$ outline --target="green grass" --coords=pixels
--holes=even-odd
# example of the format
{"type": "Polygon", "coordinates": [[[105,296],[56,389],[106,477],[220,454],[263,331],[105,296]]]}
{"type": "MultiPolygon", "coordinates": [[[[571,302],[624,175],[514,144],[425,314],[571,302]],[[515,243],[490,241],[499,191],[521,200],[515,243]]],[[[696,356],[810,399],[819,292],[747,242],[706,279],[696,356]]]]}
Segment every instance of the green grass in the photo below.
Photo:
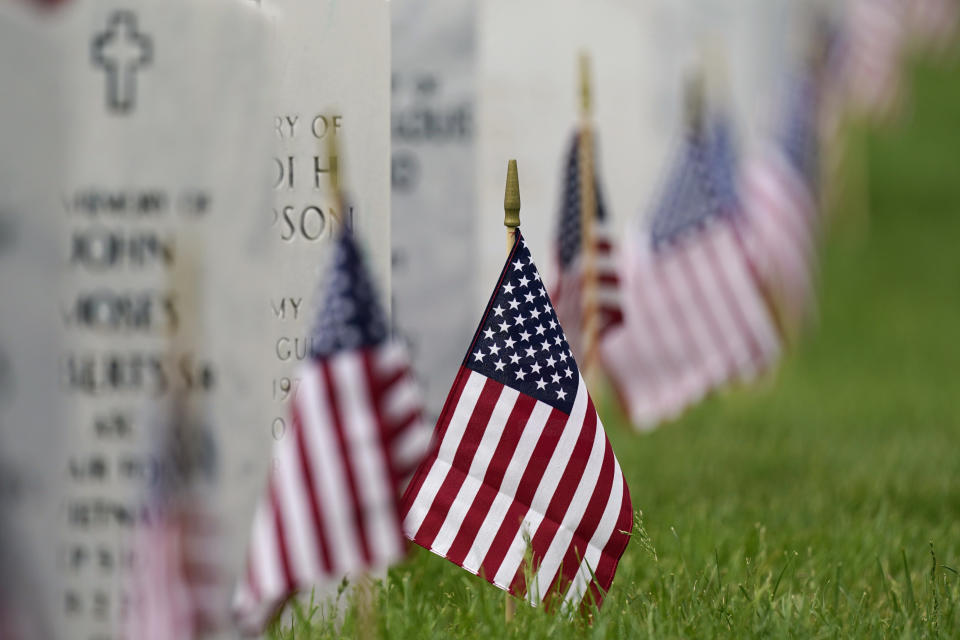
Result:
{"type": "Polygon", "coordinates": [[[514,622],[505,626],[503,592],[418,548],[373,591],[373,617],[361,618],[346,599],[342,627],[324,623],[301,608],[292,626],[272,630],[280,638],[318,638],[352,634],[372,623],[374,636],[396,638],[580,638],[801,637],[805,638],[960,637],[960,327],[960,119],[960,67],[919,67],[913,75],[913,114],[900,125],[868,138],[870,220],[839,217],[828,235],[823,257],[820,325],[784,363],[776,379],[761,388],[722,394],[647,437],[630,433],[609,398],[600,409],[630,486],[634,505],[641,510],[655,555],[633,536],[608,597],[591,624],[520,605],[514,622]]]}

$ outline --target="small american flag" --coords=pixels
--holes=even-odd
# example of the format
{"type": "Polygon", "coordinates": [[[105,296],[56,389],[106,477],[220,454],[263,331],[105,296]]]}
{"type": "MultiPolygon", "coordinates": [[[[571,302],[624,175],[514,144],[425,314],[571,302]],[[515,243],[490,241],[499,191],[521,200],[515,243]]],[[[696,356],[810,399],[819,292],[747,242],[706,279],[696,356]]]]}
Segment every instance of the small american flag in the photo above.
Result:
{"type": "MultiPolygon", "coordinates": [[[[584,258],[581,222],[582,197],[580,155],[580,133],[572,137],[564,174],[563,199],[556,239],[557,278],[550,290],[550,297],[554,304],[559,319],[571,344],[573,353],[581,362],[585,361],[583,332],[584,328],[583,317],[584,258]]],[[[610,328],[622,322],[619,286],[614,247],[609,228],[606,208],[598,179],[594,178],[596,214],[592,227],[594,250],[594,269],[597,322],[597,339],[610,328]]]]}
{"type": "Polygon", "coordinates": [[[300,372],[300,385],[292,403],[292,429],[275,445],[275,468],[269,478],[266,493],[256,512],[248,554],[247,572],[236,593],[235,610],[242,629],[259,633],[287,599],[299,591],[329,581],[337,581],[350,572],[383,568],[404,557],[406,550],[397,506],[403,483],[420,462],[429,444],[430,430],[421,420],[421,401],[403,348],[388,337],[388,323],[351,232],[343,231],[335,247],[325,295],[312,339],[311,357],[300,372]]]}
{"type": "Polygon", "coordinates": [[[902,0],[850,0],[847,20],[848,42],[844,73],[854,112],[878,121],[887,121],[894,117],[900,109],[902,81],[902,65],[907,37],[907,4],[902,0]]]}
{"type": "Polygon", "coordinates": [[[718,118],[688,135],[649,228],[627,243],[621,269],[624,323],[608,332],[600,346],[603,363],[633,424],[645,430],[675,416],[716,387],[728,381],[748,379],[766,368],[778,358],[780,347],[778,331],[759,286],[741,234],[742,218],[733,180],[734,158],[728,127],[718,118]]]}
{"type": "Polygon", "coordinates": [[[230,586],[224,561],[220,554],[223,532],[214,508],[215,452],[213,439],[201,422],[186,409],[186,401],[177,397],[167,409],[160,407],[155,415],[159,420],[154,430],[163,432],[156,461],[161,472],[150,489],[145,511],[146,517],[135,534],[134,557],[129,603],[124,626],[127,637],[148,640],[186,640],[226,629],[230,624],[229,608],[230,586]]]}
{"type": "Polygon", "coordinates": [[[181,500],[176,503],[148,507],[150,521],[141,526],[135,547],[136,562],[127,622],[127,637],[145,640],[187,640],[225,629],[229,623],[229,585],[223,565],[215,560],[222,531],[205,506],[196,500],[181,500]]]}
{"type": "Polygon", "coordinates": [[[458,373],[436,427],[434,448],[415,474],[402,501],[405,533],[416,543],[498,586],[535,604],[556,593],[566,606],[579,604],[588,592],[598,606],[610,585],[632,528],[632,510],[627,486],[531,256],[519,232],[472,343],[458,373]],[[535,573],[535,583],[526,585],[525,570],[535,573]],[[529,551],[533,566],[523,563],[529,551]]]}
{"type": "Polygon", "coordinates": [[[744,211],[749,223],[752,251],[751,256],[787,335],[794,336],[811,314],[815,303],[813,281],[816,258],[818,161],[818,110],[817,87],[811,71],[797,75],[790,81],[781,134],[775,142],[766,146],[745,164],[742,177],[744,211]]]}

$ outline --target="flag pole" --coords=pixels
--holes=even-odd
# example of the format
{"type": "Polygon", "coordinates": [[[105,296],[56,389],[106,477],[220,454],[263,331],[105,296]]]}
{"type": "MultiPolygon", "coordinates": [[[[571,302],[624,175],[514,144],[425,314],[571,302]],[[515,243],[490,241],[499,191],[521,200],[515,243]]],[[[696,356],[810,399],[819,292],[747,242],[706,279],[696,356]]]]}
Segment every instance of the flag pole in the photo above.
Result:
{"type": "MultiPolygon", "coordinates": [[[[334,210],[334,218],[346,227],[352,229],[352,222],[349,218],[349,213],[346,208],[346,200],[342,188],[342,178],[340,170],[340,155],[336,133],[334,127],[329,127],[326,137],[326,152],[328,157],[329,177],[331,187],[334,210]]],[[[328,121],[333,122],[332,112],[328,117],[328,121]]]]}
{"type": "Polygon", "coordinates": [[[520,224],[519,212],[521,205],[517,166],[517,160],[511,159],[508,163],[505,192],[504,205],[504,225],[506,228],[506,246],[508,255],[513,248],[516,236],[516,231],[520,224]]]}
{"type": "Polygon", "coordinates": [[[596,263],[596,245],[594,237],[594,228],[597,212],[597,196],[595,186],[594,149],[594,137],[592,123],[592,111],[590,65],[589,56],[584,52],[580,54],[579,64],[580,70],[579,83],[581,114],[581,125],[578,140],[578,157],[580,192],[580,217],[582,272],[583,282],[581,292],[581,327],[584,358],[583,373],[587,381],[592,381],[592,371],[597,347],[598,329],[596,263]]]}
{"type": "MultiPolygon", "coordinates": [[[[516,159],[509,159],[508,164],[505,189],[504,206],[504,225],[506,229],[506,249],[508,257],[516,242],[516,233],[520,223],[519,212],[521,207],[517,163],[516,159]]],[[[505,620],[508,624],[514,618],[516,603],[508,590],[505,595],[505,620]]]]}

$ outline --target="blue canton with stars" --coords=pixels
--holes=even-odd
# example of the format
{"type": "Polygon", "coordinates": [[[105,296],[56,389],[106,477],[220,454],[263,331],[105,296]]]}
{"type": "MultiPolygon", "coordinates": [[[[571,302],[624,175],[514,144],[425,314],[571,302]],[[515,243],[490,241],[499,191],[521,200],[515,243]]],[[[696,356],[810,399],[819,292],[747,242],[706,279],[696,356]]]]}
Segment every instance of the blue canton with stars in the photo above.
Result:
{"type": "MultiPolygon", "coordinates": [[[[581,182],[579,158],[579,148],[580,134],[576,133],[572,137],[565,169],[562,197],[562,206],[557,234],[558,260],[561,268],[568,268],[579,255],[582,243],[581,230],[581,182]]],[[[596,219],[603,222],[606,218],[606,210],[595,166],[594,177],[594,190],[596,201],[596,219]]]]}
{"type": "Polygon", "coordinates": [[[729,117],[723,111],[716,111],[712,119],[712,133],[708,156],[710,164],[707,173],[707,178],[711,186],[715,205],[722,215],[735,215],[740,209],[740,203],[736,185],[736,175],[738,167],[737,150],[734,141],[734,133],[732,123],[729,117]]]}
{"type": "Polygon", "coordinates": [[[535,265],[519,231],[516,243],[502,272],[499,285],[493,295],[463,365],[468,368],[568,414],[572,408],[578,387],[579,377],[578,369],[535,265]]]}
{"type": "Polygon", "coordinates": [[[739,208],[734,176],[736,159],[729,123],[720,113],[705,122],[702,129],[690,132],[686,137],[679,161],[670,175],[662,196],[653,213],[651,225],[651,238],[654,249],[658,249],[679,239],[691,231],[702,227],[716,218],[734,215],[739,208]]]}
{"type": "Polygon", "coordinates": [[[373,282],[352,232],[344,228],[335,244],[331,263],[328,269],[316,323],[311,338],[311,355],[315,358],[326,358],[340,351],[353,350],[376,345],[385,341],[389,333],[387,318],[379,303],[373,282]]]}

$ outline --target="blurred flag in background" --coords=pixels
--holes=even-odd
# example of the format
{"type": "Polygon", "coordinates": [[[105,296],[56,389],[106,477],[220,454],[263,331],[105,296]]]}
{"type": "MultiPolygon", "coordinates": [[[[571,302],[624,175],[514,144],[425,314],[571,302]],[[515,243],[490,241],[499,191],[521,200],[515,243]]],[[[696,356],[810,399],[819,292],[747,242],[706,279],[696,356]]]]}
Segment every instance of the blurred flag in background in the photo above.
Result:
{"type": "Polygon", "coordinates": [[[909,11],[909,19],[911,35],[915,49],[934,55],[943,55],[955,40],[960,20],[960,3],[955,0],[907,0],[910,6],[909,11]]]}
{"type": "Polygon", "coordinates": [[[601,344],[601,357],[629,417],[638,429],[648,429],[673,418],[713,389],[727,382],[749,379],[771,366],[780,354],[780,338],[741,235],[744,221],[734,189],[735,160],[728,126],[722,114],[705,115],[702,106],[694,107],[693,127],[684,140],[676,163],[648,227],[628,237],[621,265],[624,323],[608,332],[601,344]]]}
{"type": "Polygon", "coordinates": [[[810,319],[815,305],[814,276],[816,253],[818,190],[818,149],[819,87],[812,66],[792,75],[788,82],[777,135],[745,162],[741,179],[741,189],[745,214],[749,224],[751,256],[786,337],[795,338],[806,321],[810,319]]]}
{"type": "Polygon", "coordinates": [[[594,286],[595,312],[597,316],[595,328],[598,339],[610,328],[622,322],[622,312],[620,304],[619,277],[616,270],[615,250],[604,200],[596,172],[595,149],[581,150],[581,134],[575,133],[572,137],[565,167],[562,189],[562,203],[556,237],[555,256],[557,264],[557,278],[550,289],[550,296],[575,356],[582,362],[586,357],[584,335],[584,286],[594,286]],[[582,185],[581,158],[584,152],[591,154],[593,166],[595,209],[595,216],[592,228],[593,249],[591,281],[585,281],[585,253],[582,224],[584,190],[582,185]]]}
{"type": "Polygon", "coordinates": [[[903,0],[849,0],[846,27],[848,42],[843,77],[848,87],[851,106],[855,113],[877,122],[886,122],[895,118],[901,111],[902,65],[908,34],[908,4],[903,0]]]}
{"type": "Polygon", "coordinates": [[[275,458],[265,497],[256,512],[248,554],[248,570],[235,595],[235,609],[242,628],[249,633],[260,633],[289,597],[316,584],[341,580],[344,576],[386,567],[405,556],[406,546],[400,524],[398,502],[404,481],[420,462],[431,433],[421,419],[421,401],[404,349],[388,335],[388,318],[379,306],[372,282],[352,233],[344,230],[337,241],[312,342],[311,356],[300,372],[300,382],[292,406],[292,428],[275,446],[275,458]]]}
{"type": "Polygon", "coordinates": [[[150,431],[164,435],[155,442],[154,458],[160,473],[149,488],[145,510],[146,518],[134,535],[134,564],[130,588],[130,603],[125,622],[127,637],[148,640],[185,640],[225,629],[230,624],[229,607],[230,586],[220,552],[223,532],[215,512],[213,491],[216,468],[214,439],[181,399],[176,399],[167,412],[160,408],[151,417],[155,427],[150,431]]]}

